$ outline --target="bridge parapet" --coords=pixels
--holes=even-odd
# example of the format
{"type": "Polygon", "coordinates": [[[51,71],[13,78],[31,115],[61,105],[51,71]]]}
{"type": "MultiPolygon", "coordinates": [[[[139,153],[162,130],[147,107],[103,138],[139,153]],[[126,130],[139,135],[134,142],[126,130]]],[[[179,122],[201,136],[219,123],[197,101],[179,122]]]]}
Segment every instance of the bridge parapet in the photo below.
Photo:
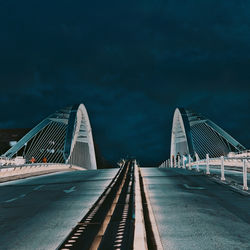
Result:
{"type": "Polygon", "coordinates": [[[25,175],[37,175],[55,172],[61,171],[74,170],[86,170],[83,168],[75,165],[67,164],[44,163],[43,163],[36,163],[32,164],[25,164],[17,166],[2,166],[0,169],[0,180],[7,177],[11,177],[15,176],[18,177],[14,179],[17,179],[22,178],[24,174],[25,175]]]}
{"type": "MultiPolygon", "coordinates": [[[[225,181],[225,173],[230,173],[230,175],[237,175],[241,174],[242,176],[240,183],[242,186],[243,190],[248,190],[248,178],[249,180],[248,173],[250,173],[250,157],[223,157],[225,156],[210,158],[208,153],[206,155],[206,159],[199,159],[198,155],[194,161],[190,155],[186,156],[179,156],[173,165],[169,159],[160,164],[159,168],[181,168],[189,170],[204,171],[206,175],[210,175],[211,171],[215,174],[220,174],[221,181],[225,181]]],[[[237,181],[239,181],[239,177],[238,179],[237,181]]]]}

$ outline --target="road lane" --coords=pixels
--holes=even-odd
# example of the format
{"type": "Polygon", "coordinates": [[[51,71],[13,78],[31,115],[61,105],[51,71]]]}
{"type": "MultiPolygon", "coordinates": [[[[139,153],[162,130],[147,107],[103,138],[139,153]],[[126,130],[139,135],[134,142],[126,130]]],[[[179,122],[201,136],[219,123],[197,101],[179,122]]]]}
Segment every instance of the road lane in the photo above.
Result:
{"type": "Polygon", "coordinates": [[[216,183],[200,173],[179,169],[141,168],[143,178],[147,185],[151,202],[164,248],[169,249],[250,249],[250,198],[233,191],[226,187],[216,183]]]}
{"type": "Polygon", "coordinates": [[[80,219],[82,218],[104,190],[116,173],[118,169],[110,169],[106,170],[97,170],[77,171],[58,173],[9,182],[0,184],[0,245],[1,250],[6,249],[55,249],[63,240],[80,219]]]}

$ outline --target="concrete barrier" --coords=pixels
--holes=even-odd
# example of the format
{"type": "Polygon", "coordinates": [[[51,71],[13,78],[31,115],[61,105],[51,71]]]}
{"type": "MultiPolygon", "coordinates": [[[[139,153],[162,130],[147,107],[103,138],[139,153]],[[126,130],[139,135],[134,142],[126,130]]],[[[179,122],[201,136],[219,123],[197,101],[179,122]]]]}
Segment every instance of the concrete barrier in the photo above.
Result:
{"type": "Polygon", "coordinates": [[[59,171],[74,170],[86,170],[82,168],[74,165],[64,164],[55,164],[49,163],[51,164],[46,163],[48,164],[27,164],[19,166],[8,166],[6,167],[4,166],[0,168],[0,182],[12,180],[17,179],[26,178],[32,176],[45,174],[59,171]],[[12,177],[16,177],[17,178],[12,178],[12,177]]]}

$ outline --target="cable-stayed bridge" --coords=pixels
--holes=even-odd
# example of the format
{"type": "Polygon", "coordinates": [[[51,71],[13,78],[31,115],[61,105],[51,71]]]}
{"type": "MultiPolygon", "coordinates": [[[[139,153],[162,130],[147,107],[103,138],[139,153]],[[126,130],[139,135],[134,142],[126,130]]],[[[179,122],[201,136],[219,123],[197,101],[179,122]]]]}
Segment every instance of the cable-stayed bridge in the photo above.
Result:
{"type": "Polygon", "coordinates": [[[83,104],[78,104],[58,111],[44,119],[3,155],[1,160],[4,165],[0,169],[0,223],[0,243],[1,249],[136,249],[249,249],[250,245],[250,200],[248,171],[249,161],[249,151],[221,128],[210,120],[193,112],[178,107],[174,113],[170,156],[159,167],[145,168],[134,159],[124,159],[119,162],[120,167],[101,170],[97,168],[92,132],[87,112],[83,104]]]}
{"type": "Polygon", "coordinates": [[[82,104],[78,104],[57,111],[43,120],[29,132],[3,155],[3,157],[11,158],[16,155],[21,155],[25,158],[25,163],[48,163],[59,163],[75,165],[87,169],[97,169],[95,152],[90,121],[85,106],[82,104]]]}
{"type": "Polygon", "coordinates": [[[201,115],[189,110],[182,108],[176,108],[173,119],[171,139],[171,150],[169,159],[163,161],[160,165],[160,167],[178,168],[182,168],[191,170],[195,168],[197,171],[204,170],[208,176],[211,172],[218,173],[218,169],[220,170],[221,180],[225,181],[225,172],[231,171],[230,176],[232,176],[232,171],[236,171],[235,176],[239,176],[240,172],[242,177],[239,182],[242,183],[243,190],[248,190],[248,186],[247,182],[248,178],[248,168],[250,161],[250,151],[247,149],[230,135],[220,127],[210,120],[201,115]]]}

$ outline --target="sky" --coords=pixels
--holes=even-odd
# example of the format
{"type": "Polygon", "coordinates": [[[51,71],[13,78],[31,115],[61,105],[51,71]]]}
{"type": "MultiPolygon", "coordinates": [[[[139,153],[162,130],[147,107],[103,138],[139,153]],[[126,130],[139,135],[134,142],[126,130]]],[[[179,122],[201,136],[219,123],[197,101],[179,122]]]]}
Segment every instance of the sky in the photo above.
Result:
{"type": "Polygon", "coordinates": [[[249,133],[250,119],[249,111],[250,107],[250,2],[246,0],[164,0],[112,1],[26,0],[0,0],[0,88],[1,94],[0,103],[1,111],[0,128],[32,127],[48,115],[61,108],[77,103],[84,103],[89,113],[94,138],[103,156],[114,163],[124,156],[136,157],[143,165],[155,165],[169,157],[171,128],[174,109],[179,106],[186,107],[204,115],[220,126],[246,147],[250,149],[250,137],[249,133]]]}

